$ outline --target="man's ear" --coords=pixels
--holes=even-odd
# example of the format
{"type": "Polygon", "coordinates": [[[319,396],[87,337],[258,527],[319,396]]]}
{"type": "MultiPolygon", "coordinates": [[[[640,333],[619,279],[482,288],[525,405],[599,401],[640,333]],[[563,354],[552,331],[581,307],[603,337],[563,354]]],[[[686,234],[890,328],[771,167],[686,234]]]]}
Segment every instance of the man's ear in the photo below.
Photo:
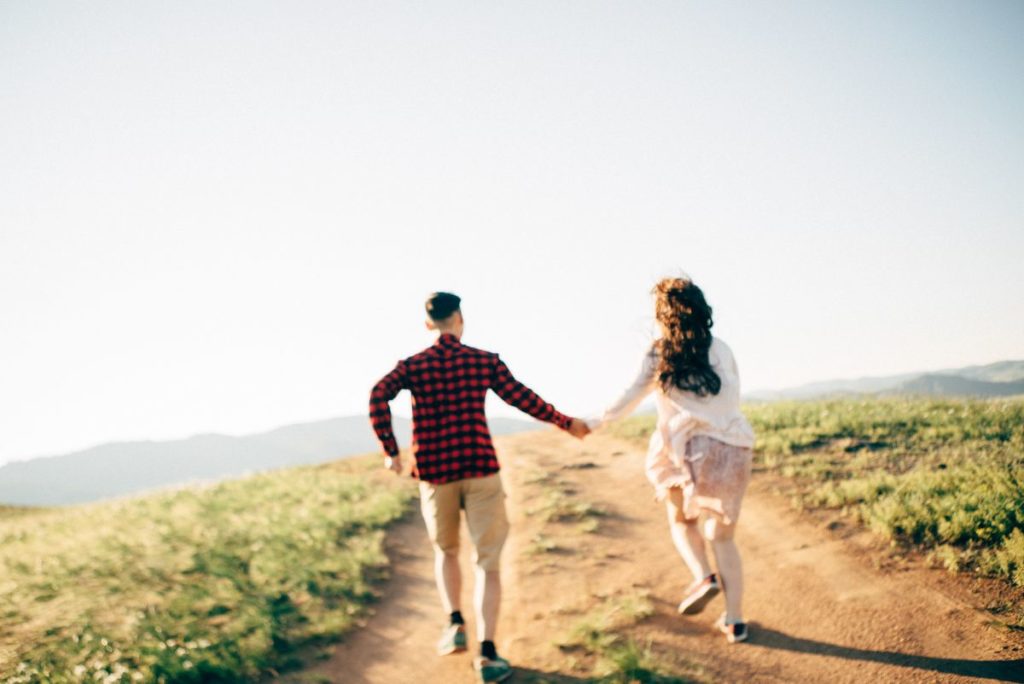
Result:
{"type": "Polygon", "coordinates": [[[436,324],[432,319],[429,318],[425,320],[425,326],[427,330],[434,330],[438,329],[436,324]]]}

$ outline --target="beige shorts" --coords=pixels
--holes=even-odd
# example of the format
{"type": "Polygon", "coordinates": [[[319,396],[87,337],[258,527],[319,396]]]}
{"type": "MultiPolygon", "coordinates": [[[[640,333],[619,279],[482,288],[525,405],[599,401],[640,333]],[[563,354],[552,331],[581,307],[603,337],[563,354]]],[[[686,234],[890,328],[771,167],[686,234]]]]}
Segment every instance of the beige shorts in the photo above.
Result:
{"type": "Polygon", "coordinates": [[[505,508],[505,493],[498,473],[484,477],[466,479],[439,484],[420,481],[421,508],[429,536],[436,549],[448,553],[457,552],[460,541],[460,510],[465,510],[467,526],[475,551],[475,563],[485,571],[498,570],[501,551],[508,534],[509,526],[505,508]]]}

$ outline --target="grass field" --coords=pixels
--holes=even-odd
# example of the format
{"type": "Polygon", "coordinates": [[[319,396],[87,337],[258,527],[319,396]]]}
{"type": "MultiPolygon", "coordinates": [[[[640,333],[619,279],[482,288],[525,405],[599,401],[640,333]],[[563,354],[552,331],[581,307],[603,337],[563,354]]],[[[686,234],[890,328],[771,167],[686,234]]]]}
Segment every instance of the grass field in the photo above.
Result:
{"type": "MultiPolygon", "coordinates": [[[[356,459],[321,466],[291,469],[213,485],[62,509],[0,508],[0,682],[249,682],[298,664],[298,658],[352,629],[374,599],[373,582],[387,570],[382,544],[386,526],[405,513],[415,488],[380,469],[377,459],[356,459]]],[[[1024,400],[953,401],[894,399],[753,404],[744,408],[758,434],[756,469],[774,475],[797,507],[834,510],[900,545],[922,549],[952,571],[979,573],[1024,587],[1024,400]]],[[[569,640],[584,652],[598,654],[606,681],[657,680],[657,664],[646,648],[625,638],[594,642],[583,627],[569,640]]],[[[577,534],[600,530],[605,511],[544,485],[527,514],[549,525],[571,525],[577,534]]],[[[643,443],[653,427],[653,417],[641,416],[616,425],[617,434],[643,443]]],[[[552,539],[540,533],[526,552],[541,556],[558,550],[552,539]]]]}
{"type": "MultiPolygon", "coordinates": [[[[753,404],[743,407],[757,434],[755,468],[782,476],[789,485],[783,489],[799,508],[836,509],[896,543],[921,548],[952,571],[972,571],[1024,586],[1024,399],[972,400],[930,400],[922,397],[753,404]]],[[[638,416],[615,426],[619,435],[644,442],[654,426],[654,416],[638,416]]]]}
{"type": "Polygon", "coordinates": [[[377,460],[357,459],[320,466],[285,470],[209,486],[71,508],[46,510],[0,509],[0,682],[180,682],[249,681],[296,664],[298,650],[334,640],[353,626],[374,597],[371,583],[387,566],[382,544],[385,526],[402,515],[414,490],[405,482],[384,475],[377,460]]]}

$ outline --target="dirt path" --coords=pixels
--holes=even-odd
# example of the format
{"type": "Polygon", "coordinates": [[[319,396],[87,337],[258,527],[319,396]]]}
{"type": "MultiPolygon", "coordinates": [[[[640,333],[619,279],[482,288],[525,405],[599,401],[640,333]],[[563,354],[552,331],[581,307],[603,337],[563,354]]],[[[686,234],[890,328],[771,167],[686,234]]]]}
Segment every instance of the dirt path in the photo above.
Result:
{"type": "MultiPolygon", "coordinates": [[[[517,666],[516,682],[581,682],[615,667],[609,656],[617,645],[632,642],[648,655],[652,671],[695,681],[820,682],[946,682],[1005,681],[1024,682],[1024,641],[1019,634],[991,628],[985,615],[939,591],[934,570],[879,573],[856,546],[795,515],[770,496],[754,491],[747,497],[737,538],[745,558],[747,583],[745,611],[752,628],[749,643],[731,646],[710,626],[723,608],[719,597],[700,615],[682,619],[674,613],[680,592],[688,580],[667,533],[665,519],[641,473],[642,454],[632,445],[598,434],[582,444],[552,431],[499,439],[513,531],[504,559],[505,598],[498,649],[517,666]]],[[[300,676],[342,683],[474,682],[469,655],[437,657],[432,652],[442,619],[432,575],[432,558],[421,520],[413,516],[394,530],[389,543],[395,570],[376,613],[366,628],[339,645],[333,656],[300,676]]],[[[471,615],[471,578],[467,576],[463,613],[471,615]]],[[[464,568],[469,569],[468,549],[464,549],[464,568]]]]}

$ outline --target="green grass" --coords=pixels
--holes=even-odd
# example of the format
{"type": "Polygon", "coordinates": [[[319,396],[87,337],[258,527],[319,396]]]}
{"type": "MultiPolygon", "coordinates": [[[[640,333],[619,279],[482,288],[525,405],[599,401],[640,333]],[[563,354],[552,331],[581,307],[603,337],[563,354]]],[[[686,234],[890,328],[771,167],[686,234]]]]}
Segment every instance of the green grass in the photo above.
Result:
{"type": "Polygon", "coordinates": [[[297,666],[300,649],[334,640],[354,626],[374,597],[373,583],[387,564],[382,545],[385,526],[403,515],[413,491],[406,484],[381,477],[377,461],[361,460],[281,471],[213,485],[71,508],[24,511],[0,517],[0,680],[7,682],[170,682],[257,681],[268,673],[297,666]]]}
{"type": "Polygon", "coordinates": [[[582,522],[595,520],[606,515],[604,509],[589,502],[580,500],[559,490],[549,488],[544,491],[537,503],[526,510],[529,515],[536,516],[546,522],[582,522]]]}
{"type": "Polygon", "coordinates": [[[526,513],[546,523],[562,523],[573,522],[580,523],[580,531],[591,533],[598,531],[600,519],[608,514],[602,507],[580,499],[576,492],[552,472],[544,471],[535,471],[527,474],[524,480],[525,484],[537,486],[540,491],[534,495],[535,502],[526,509],[526,513]]]}
{"type": "MultiPolygon", "coordinates": [[[[889,540],[929,551],[935,560],[953,571],[967,570],[1004,579],[1024,587],[1024,434],[1024,399],[962,400],[911,398],[885,398],[754,404],[743,407],[757,434],[755,466],[789,479],[788,493],[800,508],[840,510],[889,540]]],[[[640,416],[621,423],[616,433],[631,440],[645,440],[653,427],[653,416],[640,416]]]]}
{"type": "MultiPolygon", "coordinates": [[[[624,633],[654,614],[654,608],[647,595],[641,593],[609,597],[577,622],[566,636],[557,643],[558,647],[564,651],[580,651],[594,658],[590,681],[608,684],[684,684],[691,679],[683,679],[665,672],[678,668],[663,656],[655,653],[651,642],[642,643],[624,633]]],[[[686,664],[686,670],[696,670],[692,664],[686,664]]]]}
{"type": "Polygon", "coordinates": [[[598,664],[595,681],[604,684],[686,684],[689,680],[662,673],[665,666],[652,650],[651,643],[641,644],[631,638],[611,644],[603,649],[598,664]]]}

